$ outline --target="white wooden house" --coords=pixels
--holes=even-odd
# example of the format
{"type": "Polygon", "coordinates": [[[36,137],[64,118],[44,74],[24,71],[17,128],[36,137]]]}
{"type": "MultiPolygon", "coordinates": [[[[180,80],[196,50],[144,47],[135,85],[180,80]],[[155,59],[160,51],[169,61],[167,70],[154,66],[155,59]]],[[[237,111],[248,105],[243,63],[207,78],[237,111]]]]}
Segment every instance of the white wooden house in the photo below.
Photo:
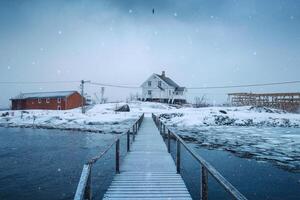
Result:
{"type": "Polygon", "coordinates": [[[185,87],[181,87],[173,81],[173,80],[166,76],[165,71],[163,71],[161,75],[157,74],[153,74],[141,85],[142,89],[142,100],[145,101],[152,101],[168,103],[177,104],[181,104],[186,103],[186,93],[187,91],[185,87]]]}

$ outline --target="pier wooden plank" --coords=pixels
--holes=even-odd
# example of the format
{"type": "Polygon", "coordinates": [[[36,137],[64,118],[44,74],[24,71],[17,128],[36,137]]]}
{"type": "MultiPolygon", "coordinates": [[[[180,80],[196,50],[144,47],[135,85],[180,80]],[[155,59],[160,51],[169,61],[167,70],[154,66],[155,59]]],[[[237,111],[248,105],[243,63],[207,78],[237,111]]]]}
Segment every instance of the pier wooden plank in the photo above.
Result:
{"type": "Polygon", "coordinates": [[[145,117],[140,129],[131,148],[131,150],[124,159],[120,168],[120,174],[116,174],[103,199],[112,199],[110,200],[121,199],[167,199],[185,200],[192,199],[181,176],[176,173],[176,166],[170,154],[168,153],[167,148],[154,123],[150,117],[145,117]]]}

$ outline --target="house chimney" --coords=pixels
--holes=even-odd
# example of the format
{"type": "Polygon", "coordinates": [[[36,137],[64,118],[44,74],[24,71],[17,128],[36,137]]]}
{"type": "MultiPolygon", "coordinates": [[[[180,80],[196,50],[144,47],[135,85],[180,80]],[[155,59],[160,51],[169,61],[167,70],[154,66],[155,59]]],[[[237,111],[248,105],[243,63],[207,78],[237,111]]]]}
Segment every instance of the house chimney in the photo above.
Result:
{"type": "Polygon", "coordinates": [[[165,71],[162,71],[162,77],[165,77],[165,71]]]}

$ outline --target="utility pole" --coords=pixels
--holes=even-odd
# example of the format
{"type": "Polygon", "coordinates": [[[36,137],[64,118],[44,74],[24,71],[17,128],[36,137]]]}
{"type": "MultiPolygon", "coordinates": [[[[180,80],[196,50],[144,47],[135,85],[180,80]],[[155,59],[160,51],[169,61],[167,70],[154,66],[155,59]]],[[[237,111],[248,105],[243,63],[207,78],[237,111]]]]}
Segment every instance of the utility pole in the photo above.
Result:
{"type": "Polygon", "coordinates": [[[82,111],[83,115],[85,112],[85,104],[84,89],[84,85],[85,83],[89,83],[90,81],[81,80],[81,93],[82,99],[81,103],[82,111]]]}
{"type": "Polygon", "coordinates": [[[105,103],[104,102],[104,95],[105,87],[101,87],[101,104],[105,103]]]}
{"type": "Polygon", "coordinates": [[[83,115],[85,113],[84,102],[84,80],[82,80],[81,83],[81,93],[82,99],[81,103],[82,111],[83,115]]]}

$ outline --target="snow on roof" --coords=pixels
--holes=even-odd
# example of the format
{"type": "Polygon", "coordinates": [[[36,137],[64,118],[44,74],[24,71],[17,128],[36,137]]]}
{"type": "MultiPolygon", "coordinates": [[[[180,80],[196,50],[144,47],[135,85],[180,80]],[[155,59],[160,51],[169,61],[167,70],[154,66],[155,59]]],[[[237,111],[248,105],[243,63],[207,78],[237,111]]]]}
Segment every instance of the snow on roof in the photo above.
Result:
{"type": "Polygon", "coordinates": [[[165,76],[165,75],[154,74],[157,76],[169,85],[175,88],[176,91],[184,91],[185,87],[181,87],[170,78],[165,76]]]}
{"type": "Polygon", "coordinates": [[[181,87],[171,79],[168,77],[162,75],[156,74],[159,78],[166,82],[167,84],[176,88],[177,87],[181,87]]]}
{"type": "Polygon", "coordinates": [[[56,91],[54,92],[43,92],[27,93],[22,93],[20,94],[14,98],[11,99],[26,99],[43,98],[51,98],[66,97],[78,91],[56,91]]]}

